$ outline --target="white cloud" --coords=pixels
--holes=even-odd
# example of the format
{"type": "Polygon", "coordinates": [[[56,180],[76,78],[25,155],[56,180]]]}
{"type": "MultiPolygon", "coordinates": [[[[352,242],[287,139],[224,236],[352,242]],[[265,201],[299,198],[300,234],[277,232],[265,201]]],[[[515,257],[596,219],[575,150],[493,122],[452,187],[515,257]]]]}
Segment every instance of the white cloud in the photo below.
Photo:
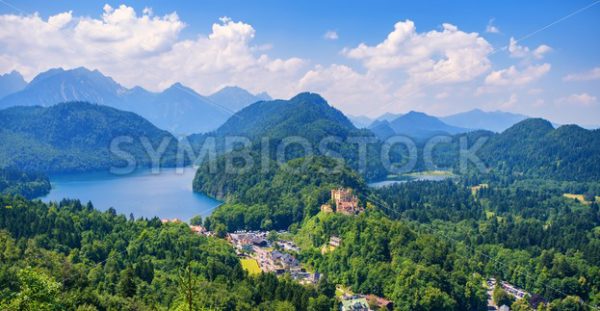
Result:
{"type": "Polygon", "coordinates": [[[416,84],[431,84],[452,83],[468,81],[486,72],[490,67],[490,62],[487,56],[492,50],[491,45],[476,33],[468,33],[461,31],[455,26],[451,24],[442,24],[442,31],[435,30],[424,33],[418,33],[413,21],[408,20],[396,23],[394,29],[383,42],[373,46],[369,46],[363,43],[354,48],[344,50],[343,54],[352,59],[361,60],[363,65],[370,71],[376,71],[387,72],[400,71],[408,76],[409,82],[416,84]]]}
{"type": "Polygon", "coordinates": [[[528,66],[522,71],[518,70],[515,66],[511,66],[508,68],[491,72],[485,79],[485,84],[492,86],[519,86],[528,84],[538,79],[550,71],[551,65],[547,63],[540,65],[532,65],[528,66]]]}
{"type": "Polygon", "coordinates": [[[584,81],[595,80],[600,79],[600,67],[596,67],[586,72],[569,74],[564,77],[563,78],[564,81],[584,81]]]}
{"type": "Polygon", "coordinates": [[[374,104],[388,104],[393,100],[390,94],[391,85],[369,74],[362,74],[358,73],[348,66],[334,64],[326,67],[319,65],[306,73],[300,80],[298,89],[321,93],[326,98],[331,99],[331,103],[339,107],[342,106],[347,109],[356,113],[365,114],[373,111],[374,104]]]}
{"type": "Polygon", "coordinates": [[[51,15],[48,19],[48,24],[56,28],[61,28],[68,24],[72,19],[72,10],[67,12],[62,13],[52,16],[51,15]]]}
{"type": "Polygon", "coordinates": [[[267,56],[268,45],[254,46],[252,42],[255,36],[255,30],[251,25],[225,17],[213,25],[209,35],[199,35],[194,39],[182,40],[178,37],[186,24],[174,13],[156,17],[150,8],[145,8],[140,16],[132,7],[122,5],[115,8],[105,4],[101,18],[83,17],[74,17],[71,12],[60,13],[44,20],[37,14],[23,16],[11,15],[0,15],[0,71],[19,70],[28,80],[40,72],[56,67],[72,68],[82,66],[99,70],[127,86],[140,85],[153,90],[160,90],[175,82],[181,82],[201,92],[211,92],[224,85],[236,84],[254,91],[267,91],[276,96],[290,96],[296,89],[294,85],[303,74],[299,69],[306,68],[307,61],[293,57],[285,59],[274,58],[267,56]]]}
{"type": "MultiPolygon", "coordinates": [[[[488,58],[493,47],[477,33],[468,33],[451,24],[443,24],[440,29],[418,32],[413,21],[397,22],[387,37],[372,45],[362,44],[341,51],[343,60],[329,64],[321,64],[297,57],[273,57],[270,44],[255,44],[255,38],[259,35],[251,24],[225,17],[216,22],[202,34],[182,38],[182,30],[187,26],[176,13],[157,16],[149,7],[139,12],[128,6],[113,7],[106,5],[100,15],[93,17],[76,16],[70,11],[43,18],[38,15],[0,15],[0,73],[18,69],[28,79],[43,71],[56,67],[72,68],[82,66],[99,70],[128,87],[140,85],[151,90],[160,90],[176,82],[180,82],[202,93],[210,93],[225,85],[238,85],[254,92],[265,91],[278,98],[287,98],[301,91],[318,91],[332,104],[346,112],[357,114],[378,115],[388,111],[401,112],[416,109],[436,114],[441,111],[449,113],[473,108],[473,89],[483,82],[482,88],[489,88],[501,93],[491,96],[487,102],[513,106],[517,104],[517,96],[527,96],[526,92],[537,85],[529,85],[550,71],[550,64],[532,65],[530,61],[545,55],[547,48],[539,47],[533,50],[513,44],[513,52],[529,54],[518,65],[491,72],[491,62],[488,58]],[[496,102],[498,96],[506,100],[496,102]]],[[[581,76],[573,75],[566,80],[581,80],[581,76]]],[[[586,102],[585,97],[581,97],[571,101],[586,102]]]]}
{"type": "Polygon", "coordinates": [[[543,59],[544,55],[552,50],[549,46],[543,44],[539,46],[535,49],[531,50],[527,47],[518,45],[518,41],[511,37],[509,41],[508,51],[511,57],[516,58],[530,58],[532,57],[536,59],[543,59]]]}
{"type": "Polygon", "coordinates": [[[491,19],[490,19],[486,27],[486,32],[488,33],[492,33],[496,34],[500,33],[500,31],[498,27],[494,25],[493,24],[495,19],[493,18],[491,19]]]}
{"type": "Polygon", "coordinates": [[[337,40],[339,37],[336,31],[330,30],[326,32],[325,33],[323,36],[324,39],[329,40],[337,40]]]}
{"type": "Polygon", "coordinates": [[[556,102],[557,104],[564,105],[564,104],[569,105],[587,106],[591,106],[596,103],[597,103],[597,97],[594,96],[587,93],[581,93],[577,94],[573,94],[566,97],[559,98],[556,102]]]}
{"type": "Polygon", "coordinates": [[[449,93],[444,91],[444,92],[437,93],[435,96],[435,98],[440,100],[448,98],[450,95],[449,93]]]}
{"type": "Polygon", "coordinates": [[[533,107],[538,108],[543,107],[545,104],[545,100],[543,99],[538,99],[533,103],[533,107]]]}
{"type": "Polygon", "coordinates": [[[529,92],[526,92],[530,95],[537,95],[542,94],[544,90],[541,88],[533,88],[527,91],[529,92]]]}
{"type": "Polygon", "coordinates": [[[518,99],[517,95],[513,93],[509,98],[509,99],[500,103],[499,106],[502,109],[508,110],[514,108],[516,105],[518,101],[518,99]]]}

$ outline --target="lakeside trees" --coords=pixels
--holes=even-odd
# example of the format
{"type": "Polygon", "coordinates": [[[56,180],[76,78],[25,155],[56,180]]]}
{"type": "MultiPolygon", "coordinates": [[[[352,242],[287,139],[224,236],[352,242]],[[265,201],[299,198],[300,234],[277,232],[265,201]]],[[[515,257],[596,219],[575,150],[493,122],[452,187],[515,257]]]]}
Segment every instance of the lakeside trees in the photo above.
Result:
{"type": "Polygon", "coordinates": [[[27,198],[35,198],[47,194],[50,190],[50,183],[49,178],[41,174],[31,173],[26,173],[18,170],[6,169],[0,169],[0,195],[4,194],[7,195],[21,195],[27,198]]]}

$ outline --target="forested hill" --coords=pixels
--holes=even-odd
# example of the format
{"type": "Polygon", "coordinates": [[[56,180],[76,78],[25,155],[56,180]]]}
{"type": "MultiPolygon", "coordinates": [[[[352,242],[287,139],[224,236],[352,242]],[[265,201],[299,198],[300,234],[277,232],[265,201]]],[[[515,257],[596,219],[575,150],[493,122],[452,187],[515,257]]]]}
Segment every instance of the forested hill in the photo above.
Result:
{"type": "MultiPolygon", "coordinates": [[[[214,132],[203,135],[194,135],[190,137],[190,141],[195,148],[200,148],[207,138],[215,138],[221,154],[231,149],[223,148],[228,137],[241,136],[249,139],[252,145],[250,149],[259,152],[267,139],[270,155],[274,160],[276,151],[284,139],[302,138],[309,146],[314,155],[334,155],[345,160],[350,167],[358,171],[368,180],[385,178],[386,173],[382,166],[380,157],[381,145],[371,131],[356,129],[345,115],[328,104],[320,95],[313,93],[301,93],[288,100],[259,101],[243,109],[229,118],[227,122],[214,132]],[[365,140],[371,139],[371,143],[368,147],[367,154],[366,167],[359,171],[359,145],[352,140],[359,138],[365,140]],[[321,144],[325,138],[334,139],[323,145],[321,144]]],[[[298,147],[299,143],[294,143],[290,148],[286,149],[287,155],[286,160],[306,156],[298,147]]]]}
{"type": "Polygon", "coordinates": [[[261,101],[247,107],[233,116],[213,133],[218,136],[235,135],[242,135],[254,140],[265,136],[274,139],[282,139],[289,136],[300,135],[310,140],[317,140],[327,135],[337,135],[343,137],[347,136],[356,129],[343,113],[332,107],[318,94],[310,93],[301,93],[288,100],[261,101]]]}
{"type": "Polygon", "coordinates": [[[521,175],[529,177],[538,177],[562,180],[585,181],[600,181],[600,130],[587,130],[575,125],[567,125],[554,129],[549,121],[541,119],[528,119],[518,123],[500,134],[493,136],[482,148],[479,153],[484,161],[492,166],[496,172],[502,175],[521,175]]]}
{"type": "Polygon", "coordinates": [[[121,150],[126,151],[132,155],[138,166],[148,166],[151,162],[140,140],[145,139],[156,149],[164,138],[170,142],[162,159],[163,164],[174,165],[177,145],[176,139],[169,133],[159,129],[138,115],[104,106],[82,102],[70,102],[48,107],[13,107],[0,111],[0,142],[0,166],[22,170],[51,173],[85,171],[107,169],[113,166],[123,167],[127,164],[123,157],[110,153],[110,145],[114,138],[127,137],[119,146],[121,150]]]}
{"type": "Polygon", "coordinates": [[[362,178],[355,172],[344,166],[338,167],[339,163],[330,157],[296,158],[287,162],[285,166],[273,167],[266,171],[262,170],[260,165],[253,166],[251,170],[244,174],[227,174],[222,161],[218,162],[218,173],[211,173],[210,166],[206,163],[199,168],[194,181],[194,190],[212,195],[226,200],[226,204],[222,205],[212,213],[211,219],[215,223],[225,224],[227,230],[247,229],[256,230],[286,229],[292,224],[301,222],[305,217],[313,216],[318,212],[321,205],[329,200],[331,189],[338,187],[350,187],[362,196],[367,193],[367,187],[362,178]]]}

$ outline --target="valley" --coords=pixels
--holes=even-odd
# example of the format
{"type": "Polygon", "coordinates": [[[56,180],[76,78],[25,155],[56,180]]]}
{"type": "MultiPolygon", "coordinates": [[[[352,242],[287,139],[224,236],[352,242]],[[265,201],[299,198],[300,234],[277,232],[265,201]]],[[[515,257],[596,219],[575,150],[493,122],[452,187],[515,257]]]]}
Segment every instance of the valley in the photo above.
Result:
{"type": "MultiPolygon", "coordinates": [[[[598,133],[572,125],[557,128],[543,119],[526,119],[501,132],[451,130],[425,114],[409,113],[392,122],[398,132],[386,138],[354,126],[347,117],[316,93],[301,93],[288,100],[260,101],[241,109],[213,132],[178,139],[138,115],[104,106],[80,102],[64,103],[48,107],[14,107],[0,110],[4,139],[0,149],[4,173],[0,203],[1,240],[4,248],[15,251],[4,260],[11,263],[0,277],[17,278],[10,291],[21,292],[27,282],[44,282],[52,306],[92,305],[118,308],[161,306],[170,310],[187,304],[261,308],[282,304],[301,310],[326,310],[340,306],[360,306],[371,309],[426,310],[484,310],[488,305],[521,304],[531,309],[573,304],[574,296],[592,306],[598,299],[597,277],[600,216],[597,199],[600,192],[597,145],[598,133]],[[483,136],[485,140],[463,165],[463,140],[473,145],[483,136]],[[412,149],[385,147],[398,133],[405,135],[401,142],[412,149]],[[496,287],[490,304],[487,281],[491,278],[499,280],[505,289],[496,287]],[[391,171],[389,162],[414,165],[404,172],[391,171]],[[122,134],[130,138],[115,152],[112,140],[122,134]],[[227,146],[229,137],[245,137],[244,143],[237,147],[227,146]],[[442,133],[448,138],[430,147],[429,139],[442,133]],[[413,122],[422,122],[420,130],[407,133],[413,122]],[[75,296],[65,297],[52,289],[58,287],[75,296]],[[515,298],[513,287],[529,292],[515,298]],[[575,148],[568,147],[585,140],[592,143],[575,148]],[[487,169],[481,170],[473,156],[482,161],[487,169]],[[93,290],[93,294],[78,299],[80,293],[93,290]],[[288,137],[296,137],[295,143],[287,144],[288,137]]],[[[4,300],[7,306],[23,303],[15,297],[4,300]]]]}

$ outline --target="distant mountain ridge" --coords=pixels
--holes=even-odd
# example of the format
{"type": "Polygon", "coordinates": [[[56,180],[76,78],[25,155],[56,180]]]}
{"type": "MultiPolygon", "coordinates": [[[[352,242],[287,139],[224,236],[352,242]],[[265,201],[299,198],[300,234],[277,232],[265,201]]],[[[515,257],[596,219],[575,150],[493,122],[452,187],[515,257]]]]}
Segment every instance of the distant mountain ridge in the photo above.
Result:
{"type": "Polygon", "coordinates": [[[236,86],[227,86],[209,96],[208,95],[208,99],[217,104],[233,112],[237,112],[250,104],[263,100],[271,100],[272,98],[265,92],[260,93],[256,94],[252,94],[246,90],[236,86]]]}
{"type": "Polygon", "coordinates": [[[488,112],[480,109],[475,109],[468,111],[444,117],[440,117],[439,119],[450,125],[464,128],[490,130],[496,132],[501,132],[507,129],[513,125],[530,117],[523,115],[500,111],[492,111],[488,112]]]}
{"type": "Polygon", "coordinates": [[[15,106],[29,106],[38,105],[46,107],[63,102],[76,101],[83,101],[101,104],[136,113],[151,121],[161,128],[180,134],[186,134],[206,132],[216,129],[220,125],[231,115],[240,108],[260,100],[270,98],[264,93],[253,95],[243,89],[235,87],[226,88],[210,96],[202,96],[190,88],[177,83],[159,93],[151,92],[139,87],[128,89],[96,70],[80,67],[74,69],[66,70],[61,68],[51,69],[38,75],[24,88],[6,96],[0,100],[0,109],[15,106]]]}
{"type": "Polygon", "coordinates": [[[419,140],[423,140],[438,135],[453,135],[470,131],[470,129],[457,127],[449,125],[434,117],[421,112],[411,111],[408,113],[400,116],[390,121],[383,119],[375,121],[368,129],[372,130],[381,140],[393,135],[401,135],[410,137],[419,140]]]}

